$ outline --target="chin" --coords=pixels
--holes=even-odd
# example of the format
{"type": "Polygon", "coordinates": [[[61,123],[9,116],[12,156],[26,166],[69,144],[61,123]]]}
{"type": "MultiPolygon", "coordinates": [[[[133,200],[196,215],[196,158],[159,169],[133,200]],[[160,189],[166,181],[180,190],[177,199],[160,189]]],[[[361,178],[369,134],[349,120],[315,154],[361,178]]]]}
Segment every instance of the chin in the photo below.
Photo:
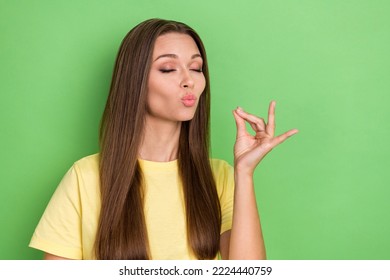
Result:
{"type": "Polygon", "coordinates": [[[195,110],[187,110],[180,112],[177,116],[179,121],[189,121],[193,119],[195,115],[196,111],[196,108],[194,108],[195,110]]]}
{"type": "Polygon", "coordinates": [[[182,118],[179,120],[183,122],[186,121],[190,121],[195,117],[193,116],[190,117],[182,118]]]}
{"type": "Polygon", "coordinates": [[[182,121],[189,121],[193,119],[195,114],[194,113],[192,114],[186,114],[179,117],[179,120],[182,121]]]}

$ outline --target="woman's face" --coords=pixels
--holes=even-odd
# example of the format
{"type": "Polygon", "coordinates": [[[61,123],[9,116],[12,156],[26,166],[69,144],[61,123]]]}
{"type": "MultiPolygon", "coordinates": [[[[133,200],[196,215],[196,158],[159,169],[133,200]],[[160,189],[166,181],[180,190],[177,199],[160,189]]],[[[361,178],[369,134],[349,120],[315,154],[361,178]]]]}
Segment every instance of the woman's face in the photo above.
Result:
{"type": "Polygon", "coordinates": [[[203,61],[198,48],[191,36],[178,33],[168,33],[158,37],[155,43],[153,54],[153,59],[149,76],[147,97],[148,111],[148,117],[154,118],[167,121],[184,121],[192,119],[195,113],[198,104],[199,98],[205,87],[205,78],[202,72],[202,65],[203,61]]]}

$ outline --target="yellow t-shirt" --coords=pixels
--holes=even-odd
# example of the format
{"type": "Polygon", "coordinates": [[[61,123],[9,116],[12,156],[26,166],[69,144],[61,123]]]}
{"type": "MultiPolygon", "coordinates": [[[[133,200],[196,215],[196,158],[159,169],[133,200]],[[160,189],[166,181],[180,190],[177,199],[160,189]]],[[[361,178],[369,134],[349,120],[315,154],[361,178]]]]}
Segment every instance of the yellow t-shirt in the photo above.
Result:
{"type": "MultiPolygon", "coordinates": [[[[95,154],[84,158],[76,162],[65,175],[51,199],[34,233],[29,246],[59,256],[72,259],[95,259],[94,250],[94,245],[100,210],[99,154],[95,154]]],[[[196,259],[187,244],[186,232],[185,211],[181,184],[178,173],[177,161],[165,162],[155,162],[139,160],[145,182],[145,206],[144,210],[152,259],[196,259]]],[[[222,216],[221,233],[231,229],[232,223],[234,183],[233,168],[224,161],[212,159],[211,164],[220,200],[222,216]]]]}

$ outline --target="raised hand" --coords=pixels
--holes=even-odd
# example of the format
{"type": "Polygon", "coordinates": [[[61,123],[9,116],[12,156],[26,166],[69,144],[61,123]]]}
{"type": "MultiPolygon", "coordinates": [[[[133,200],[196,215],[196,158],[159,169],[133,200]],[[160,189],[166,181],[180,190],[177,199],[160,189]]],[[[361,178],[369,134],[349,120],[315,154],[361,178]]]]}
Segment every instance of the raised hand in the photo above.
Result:
{"type": "Polygon", "coordinates": [[[275,147],[284,141],[289,137],[297,133],[297,129],[290,130],[278,136],[274,136],[275,128],[275,101],[272,101],[269,106],[268,119],[268,124],[265,123],[264,119],[248,113],[239,107],[235,110],[233,112],[237,128],[237,132],[236,141],[234,147],[234,162],[236,171],[245,172],[249,174],[253,174],[254,169],[263,158],[268,153],[275,147]],[[252,135],[247,131],[245,123],[248,122],[256,134],[252,135]]]}

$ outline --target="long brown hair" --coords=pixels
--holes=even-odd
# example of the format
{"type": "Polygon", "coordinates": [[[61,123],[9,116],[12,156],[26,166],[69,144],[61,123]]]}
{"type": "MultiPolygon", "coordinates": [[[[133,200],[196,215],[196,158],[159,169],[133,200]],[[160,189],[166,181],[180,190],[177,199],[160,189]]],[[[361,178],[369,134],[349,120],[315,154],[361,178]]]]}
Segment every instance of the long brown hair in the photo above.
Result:
{"type": "Polygon", "coordinates": [[[95,243],[95,254],[98,259],[150,259],[150,253],[144,211],[144,201],[142,171],[137,159],[144,131],[144,126],[147,104],[147,84],[151,65],[154,46],[157,37],[163,34],[174,32],[190,35],[196,43],[203,59],[203,71],[206,81],[206,86],[199,100],[198,107],[192,120],[182,122],[178,153],[178,162],[179,174],[182,181],[186,212],[188,244],[198,259],[213,259],[218,252],[221,223],[221,211],[217,192],[209,160],[209,127],[210,105],[210,87],[206,53],[202,41],[194,30],[183,23],[158,19],[151,19],[141,23],[131,30],[123,40],[118,53],[113,73],[110,91],[102,119],[100,131],[100,149],[101,210],[95,243]]]}

